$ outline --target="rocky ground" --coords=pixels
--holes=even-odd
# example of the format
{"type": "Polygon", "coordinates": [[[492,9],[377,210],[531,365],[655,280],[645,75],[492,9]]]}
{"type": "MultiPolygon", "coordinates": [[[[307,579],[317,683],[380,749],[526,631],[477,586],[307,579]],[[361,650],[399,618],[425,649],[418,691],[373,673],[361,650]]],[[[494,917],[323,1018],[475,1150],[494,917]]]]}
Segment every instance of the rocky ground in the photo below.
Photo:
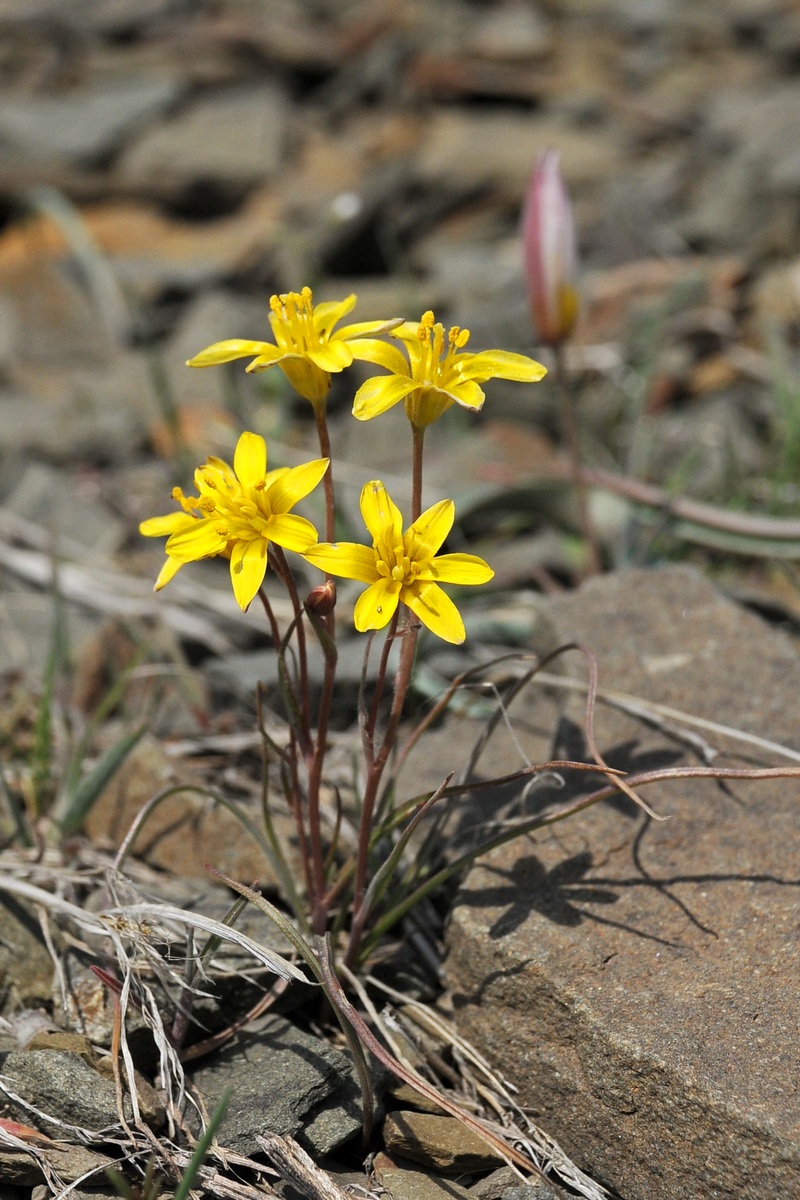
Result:
{"type": "MultiPolygon", "coordinates": [[[[574,590],[585,564],[561,439],[559,392],[551,385],[490,384],[483,413],[431,429],[428,488],[457,501],[461,536],[497,570],[492,592],[465,605],[467,650],[426,649],[420,696],[472,662],[513,647],[544,653],[574,635],[598,652],[602,685],[672,708],[649,734],[630,714],[600,726],[602,748],[625,769],[693,761],[772,763],[800,748],[793,723],[800,542],[798,531],[800,264],[800,9],[790,0],[541,0],[360,0],[5,0],[0,5],[0,750],[4,796],[24,790],[36,756],[41,694],[53,695],[55,773],[83,733],[89,763],[146,717],[148,729],[87,819],[88,836],[33,869],[4,814],[3,875],[53,889],[65,904],[91,891],[138,809],[166,784],[212,782],[255,804],[258,790],[253,688],[276,667],[257,617],[239,613],[218,563],[189,568],[160,595],[151,593],[162,550],[137,535],[139,520],[167,510],[170,489],[211,452],[228,459],[243,427],[263,433],[277,462],[298,463],[313,454],[314,424],[274,372],[187,371],[185,359],[220,337],[265,337],[268,296],[310,284],[319,300],[359,294],[358,319],[436,314],[472,331],[472,343],[548,357],[531,328],[521,269],[518,217],[533,159],[548,145],[559,148],[581,236],[583,310],[566,365],[578,399],[586,463],[618,481],[590,493],[608,575],[574,590]],[[747,534],[620,495],[619,478],[654,484],[665,493],[787,523],[747,534]],[[743,743],[683,720],[686,713],[763,740],[743,743]],[[133,665],[126,692],[104,707],[110,684],[133,665]],[[673,559],[696,569],[646,570],[673,559]]],[[[564,1150],[527,1131],[569,1194],[655,1200],[688,1196],[791,1197],[798,1188],[797,998],[796,783],[711,785],[649,797],[667,824],[610,806],[490,860],[466,880],[450,923],[445,1012],[516,1088],[518,1102],[564,1150]]],[[[59,1009],[63,980],[53,981],[53,921],[10,892],[0,951],[4,1086],[18,1099],[7,1111],[45,1136],[0,1155],[1,1186],[12,1200],[51,1195],[121,1152],[108,988],[75,959],[80,1019],[59,1009]],[[73,1127],[41,1126],[23,1101],[73,1127]],[[74,1131],[114,1129],[101,1145],[74,1131]]],[[[210,1104],[232,1078],[241,1110],[219,1137],[234,1156],[265,1162],[258,1132],[290,1134],[345,1187],[366,1186],[346,1056],[282,1013],[197,1067],[196,1082],[210,1104]]],[[[263,881],[264,861],[227,811],[194,796],[155,814],[130,865],[133,884],[170,903],[224,916],[203,866],[263,881]]],[[[401,1200],[447,1193],[510,1200],[517,1183],[473,1147],[401,1090],[373,1150],[371,1185],[401,1200]]],[[[411,493],[401,414],[358,425],[349,414],[356,374],[333,387],[333,436],[344,503],[355,520],[362,481],[379,473],[406,506],[411,493]]],[[[556,684],[521,699],[516,730],[533,762],[581,736],[583,705],[556,684]]],[[[407,784],[438,785],[430,770],[465,762],[477,730],[467,720],[440,729],[407,784]]],[[[147,1118],[159,1127],[152,1044],[143,1035],[135,1055],[147,1118]]],[[[486,775],[519,762],[516,743],[494,747],[486,775]]],[[[355,690],[360,653],[355,636],[341,650],[355,690]]],[[[233,1195],[230,1171],[209,1184],[210,1194],[233,1195]]],[[[346,755],[348,718],[344,701],[337,732],[346,755]]],[[[79,1188],[109,1188],[96,1174],[79,1188]]]]}

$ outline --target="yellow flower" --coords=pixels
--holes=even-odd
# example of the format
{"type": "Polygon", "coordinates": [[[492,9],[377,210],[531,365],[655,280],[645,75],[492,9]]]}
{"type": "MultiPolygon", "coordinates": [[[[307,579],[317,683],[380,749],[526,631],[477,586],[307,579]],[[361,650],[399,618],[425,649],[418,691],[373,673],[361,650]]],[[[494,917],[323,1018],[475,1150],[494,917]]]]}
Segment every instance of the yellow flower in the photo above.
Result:
{"type": "Polygon", "coordinates": [[[328,459],[318,459],[294,468],[281,468],[267,472],[267,448],[263,437],[246,431],[240,437],[235,450],[233,468],[217,457],[210,457],[193,475],[199,496],[185,497],[180,488],[173,489],[173,498],[181,505],[182,511],[141,522],[140,531],[144,536],[167,536],[166,551],[168,556],[156,582],[155,591],[163,587],[185,563],[215,556],[229,557],[232,586],[237,603],[245,612],[261,586],[266,572],[269,542],[296,552],[304,552],[317,541],[317,531],[311,522],[288,511],[315,488],[327,470],[328,459]]]}
{"type": "Polygon", "coordinates": [[[355,626],[361,632],[382,629],[391,619],[401,601],[435,634],[447,642],[460,643],[466,638],[463,621],[456,607],[439,585],[445,583],[477,585],[488,582],[494,573],[484,560],[476,556],[458,553],[435,556],[453,526],[455,511],[453,500],[444,500],[430,507],[403,534],[401,515],[381,481],[370,481],[362,490],[360,504],[365,525],[373,540],[372,548],[354,543],[320,543],[303,552],[305,558],[328,574],[347,577],[370,585],[357,601],[354,614],[355,626]]]}
{"type": "Polygon", "coordinates": [[[311,288],[306,287],[300,292],[271,296],[269,319],[276,343],[235,339],[216,342],[186,362],[190,367],[206,367],[254,356],[246,370],[251,373],[265,370],[272,366],[279,366],[297,392],[315,404],[326,399],[331,383],[330,374],[340,372],[361,356],[357,345],[350,344],[367,334],[382,333],[397,325],[399,321],[374,321],[351,324],[335,331],[334,326],[355,306],[357,298],[354,293],[342,301],[313,304],[311,288]]]}
{"type": "Polygon", "coordinates": [[[390,375],[370,378],[359,389],[354,400],[353,415],[360,420],[368,420],[386,411],[400,400],[404,401],[407,416],[413,425],[422,428],[439,418],[454,402],[474,410],[480,409],[485,399],[481,384],[494,377],[524,382],[536,382],[544,376],[546,368],[536,361],[520,354],[496,350],[473,353],[462,350],[469,338],[469,330],[452,327],[445,338],[444,326],[435,322],[433,312],[427,311],[419,324],[405,322],[391,332],[403,342],[407,357],[395,346],[371,340],[362,347],[360,357],[386,367],[390,375]]]}

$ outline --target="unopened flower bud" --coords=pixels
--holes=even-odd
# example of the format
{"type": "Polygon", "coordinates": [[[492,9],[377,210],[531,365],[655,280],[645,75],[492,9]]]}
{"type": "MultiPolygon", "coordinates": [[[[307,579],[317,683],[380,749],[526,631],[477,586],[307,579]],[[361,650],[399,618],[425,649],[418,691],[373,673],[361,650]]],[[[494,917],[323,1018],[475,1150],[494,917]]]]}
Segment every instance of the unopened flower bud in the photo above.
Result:
{"type": "Polygon", "coordinates": [[[337,591],[336,584],[331,578],[323,583],[312,588],[305,601],[305,608],[308,612],[320,617],[324,617],[332,613],[335,607],[337,598],[337,591]]]}
{"type": "Polygon", "coordinates": [[[556,345],[568,337],[574,326],[578,313],[576,234],[570,202],[561,174],[558,151],[548,150],[541,155],[534,168],[522,215],[522,234],[525,271],[529,300],[538,338],[550,345],[556,345]]]}

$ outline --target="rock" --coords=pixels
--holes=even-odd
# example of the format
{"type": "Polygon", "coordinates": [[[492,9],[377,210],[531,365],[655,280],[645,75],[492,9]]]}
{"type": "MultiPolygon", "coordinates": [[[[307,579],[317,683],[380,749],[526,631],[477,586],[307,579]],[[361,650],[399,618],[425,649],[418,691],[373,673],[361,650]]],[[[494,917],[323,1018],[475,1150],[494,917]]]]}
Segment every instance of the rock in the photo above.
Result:
{"type": "Polygon", "coordinates": [[[46,946],[37,917],[27,906],[11,895],[1,894],[0,899],[0,926],[2,933],[0,940],[0,1013],[6,1015],[27,1007],[35,1007],[49,1000],[54,965],[46,946]]]}
{"type": "Polygon", "coordinates": [[[310,1154],[326,1155],[352,1137],[361,1127],[358,1093],[347,1057],[322,1038],[306,1033],[280,1016],[269,1016],[258,1029],[251,1028],[216,1054],[211,1062],[192,1073],[193,1082],[204,1096],[211,1111],[228,1087],[233,1089],[218,1135],[221,1145],[247,1156],[260,1153],[257,1135],[265,1130],[279,1134],[291,1134],[310,1154]]]}
{"type": "Polygon", "coordinates": [[[450,1179],[444,1179],[433,1172],[407,1168],[404,1164],[395,1162],[386,1154],[382,1152],[374,1156],[373,1173],[380,1186],[395,1200],[467,1200],[471,1193],[469,1189],[450,1179]]]}
{"type": "Polygon", "coordinates": [[[282,163],[287,122],[286,94],[274,84],[263,84],[230,90],[196,100],[177,116],[141,137],[123,156],[119,166],[119,179],[140,189],[154,185],[160,192],[171,185],[180,187],[198,180],[217,180],[236,185],[251,185],[273,175],[282,163]]]}
{"type": "Polygon", "coordinates": [[[470,1189],[470,1195],[477,1200],[553,1200],[556,1193],[541,1179],[521,1186],[518,1173],[513,1168],[506,1166],[495,1171],[490,1175],[481,1180],[470,1189]]]}
{"type": "MultiPolygon", "coordinates": [[[[799,1098],[787,1065],[800,1058],[800,998],[793,983],[797,970],[796,780],[728,783],[696,780],[648,790],[646,797],[670,821],[652,822],[621,797],[487,856],[469,875],[451,919],[448,970],[460,1031],[499,1064],[543,1126],[585,1170],[616,1188],[629,1200],[710,1200],[721,1195],[763,1200],[793,1193],[800,1170],[799,1098]]],[[[601,687],[621,690],[799,748],[795,702],[800,664],[791,641],[721,596],[689,568],[629,571],[594,581],[552,603],[565,637],[591,646],[599,658],[601,687]]],[[[596,737],[610,764],[633,770],[696,761],[668,731],[648,730],[625,714],[599,707],[596,737]]],[[[582,700],[567,703],[556,750],[570,756],[583,755],[582,700]]],[[[747,764],[753,753],[711,732],[706,735],[722,748],[718,764],[747,764]]],[[[565,793],[538,793],[538,803],[563,802],[565,793]]]]}
{"type": "Polygon", "coordinates": [[[64,161],[87,163],[102,157],[115,149],[120,138],[167,109],[181,94],[176,81],[160,77],[118,80],[97,88],[83,88],[72,93],[27,96],[23,98],[5,95],[0,104],[0,147],[5,158],[25,163],[64,161]]]}
{"type": "Polygon", "coordinates": [[[399,1155],[449,1174],[459,1174],[485,1170],[497,1164],[500,1157],[484,1141],[454,1117],[407,1110],[394,1112],[385,1119],[383,1132],[387,1150],[391,1155],[399,1155]]]}
{"type": "MultiPolygon", "coordinates": [[[[257,880],[267,887],[274,885],[275,877],[259,845],[245,833],[236,817],[225,807],[213,803],[208,796],[197,791],[203,782],[200,775],[169,757],[157,738],[145,737],[134,749],[94,806],[85,824],[87,834],[93,842],[119,845],[144,804],[163,790],[181,785],[185,788],[156,808],[142,827],[134,844],[136,853],[150,864],[189,878],[206,878],[208,864],[235,878],[257,880]]],[[[275,818],[278,835],[290,845],[293,827],[290,818],[279,812],[275,818]]],[[[259,823],[258,806],[251,801],[243,806],[252,821],[259,823]]]]}
{"type": "Polygon", "coordinates": [[[548,22],[537,9],[511,1],[494,5],[491,12],[484,17],[478,17],[469,35],[467,49],[485,58],[507,61],[518,59],[534,59],[552,50],[552,30],[548,22]]]}
{"type": "Polygon", "coordinates": [[[621,147],[614,132],[607,127],[576,128],[560,117],[533,118],[515,113],[460,109],[455,111],[442,108],[431,117],[419,151],[418,171],[425,182],[446,181],[451,188],[490,182],[513,190],[520,195],[527,184],[535,158],[550,145],[558,145],[565,177],[570,186],[583,186],[607,177],[621,162],[621,147]]]}
{"type": "Polygon", "coordinates": [[[127,531],[124,525],[99,496],[99,478],[88,475],[79,478],[41,463],[31,463],[26,468],[17,486],[5,501],[5,507],[17,516],[47,530],[56,545],[63,534],[72,544],[72,552],[78,547],[89,560],[95,556],[102,561],[119,549],[127,531]]]}
{"type": "MultiPolygon", "coordinates": [[[[13,1200],[6,1188],[12,1185],[34,1187],[34,1197],[37,1187],[43,1187],[42,1181],[49,1177],[52,1182],[53,1172],[66,1185],[92,1173],[90,1177],[105,1180],[105,1169],[117,1165],[113,1158],[82,1145],[48,1144],[48,1139],[43,1138],[41,1143],[35,1145],[35,1154],[28,1154],[23,1151],[4,1146],[0,1147],[0,1178],[3,1182],[3,1200],[13,1200]],[[49,1170],[48,1175],[41,1165],[42,1161],[49,1170]]],[[[89,1193],[76,1190],[69,1193],[70,1197],[89,1200],[89,1193]]],[[[90,1200],[103,1200],[106,1194],[92,1191],[90,1200]]],[[[47,1200],[54,1194],[49,1185],[41,1195],[47,1200]]]]}
{"type": "MultiPolygon", "coordinates": [[[[9,1112],[14,1120],[26,1121],[30,1115],[24,1104],[15,1103],[8,1093],[14,1093],[23,1101],[61,1122],[58,1135],[67,1141],[81,1141],[79,1129],[95,1132],[119,1126],[114,1082],[97,1073],[79,1054],[59,1050],[14,1051],[3,1057],[0,1066],[2,1077],[0,1092],[8,1095],[9,1112]]],[[[128,1096],[124,1100],[125,1115],[128,1122],[133,1118],[128,1096]]]]}

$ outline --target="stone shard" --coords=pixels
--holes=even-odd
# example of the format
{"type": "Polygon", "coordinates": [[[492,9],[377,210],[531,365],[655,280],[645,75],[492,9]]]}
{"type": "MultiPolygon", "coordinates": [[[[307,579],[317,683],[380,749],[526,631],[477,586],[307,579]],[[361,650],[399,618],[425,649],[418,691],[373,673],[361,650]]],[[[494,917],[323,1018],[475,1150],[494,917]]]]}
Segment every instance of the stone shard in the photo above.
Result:
{"type": "MultiPolygon", "coordinates": [[[[800,1170],[800,1096],[795,1066],[800,1058],[798,780],[724,783],[692,779],[641,790],[667,822],[655,822],[622,796],[492,853],[471,871],[461,891],[449,930],[448,972],[460,1028],[520,1088],[519,1100],[587,1172],[631,1200],[708,1200],[725,1195],[750,1200],[796,1195],[800,1170]]],[[[601,687],[628,692],[800,750],[796,711],[800,661],[790,639],[726,599],[698,575],[684,567],[629,571],[592,581],[575,594],[552,602],[565,637],[590,645],[599,658],[601,687]]],[[[602,704],[597,711],[596,738],[610,765],[634,771],[701,761],[669,720],[664,729],[650,726],[602,704]]],[[[778,756],[709,731],[700,731],[719,751],[714,765],[738,766],[779,762],[778,756]]],[[[555,748],[566,757],[585,757],[582,700],[567,700],[555,748]]],[[[564,793],[539,791],[532,799],[541,806],[564,802],[564,793]]],[[[590,792],[597,783],[584,775],[566,788],[590,792]]]]}

